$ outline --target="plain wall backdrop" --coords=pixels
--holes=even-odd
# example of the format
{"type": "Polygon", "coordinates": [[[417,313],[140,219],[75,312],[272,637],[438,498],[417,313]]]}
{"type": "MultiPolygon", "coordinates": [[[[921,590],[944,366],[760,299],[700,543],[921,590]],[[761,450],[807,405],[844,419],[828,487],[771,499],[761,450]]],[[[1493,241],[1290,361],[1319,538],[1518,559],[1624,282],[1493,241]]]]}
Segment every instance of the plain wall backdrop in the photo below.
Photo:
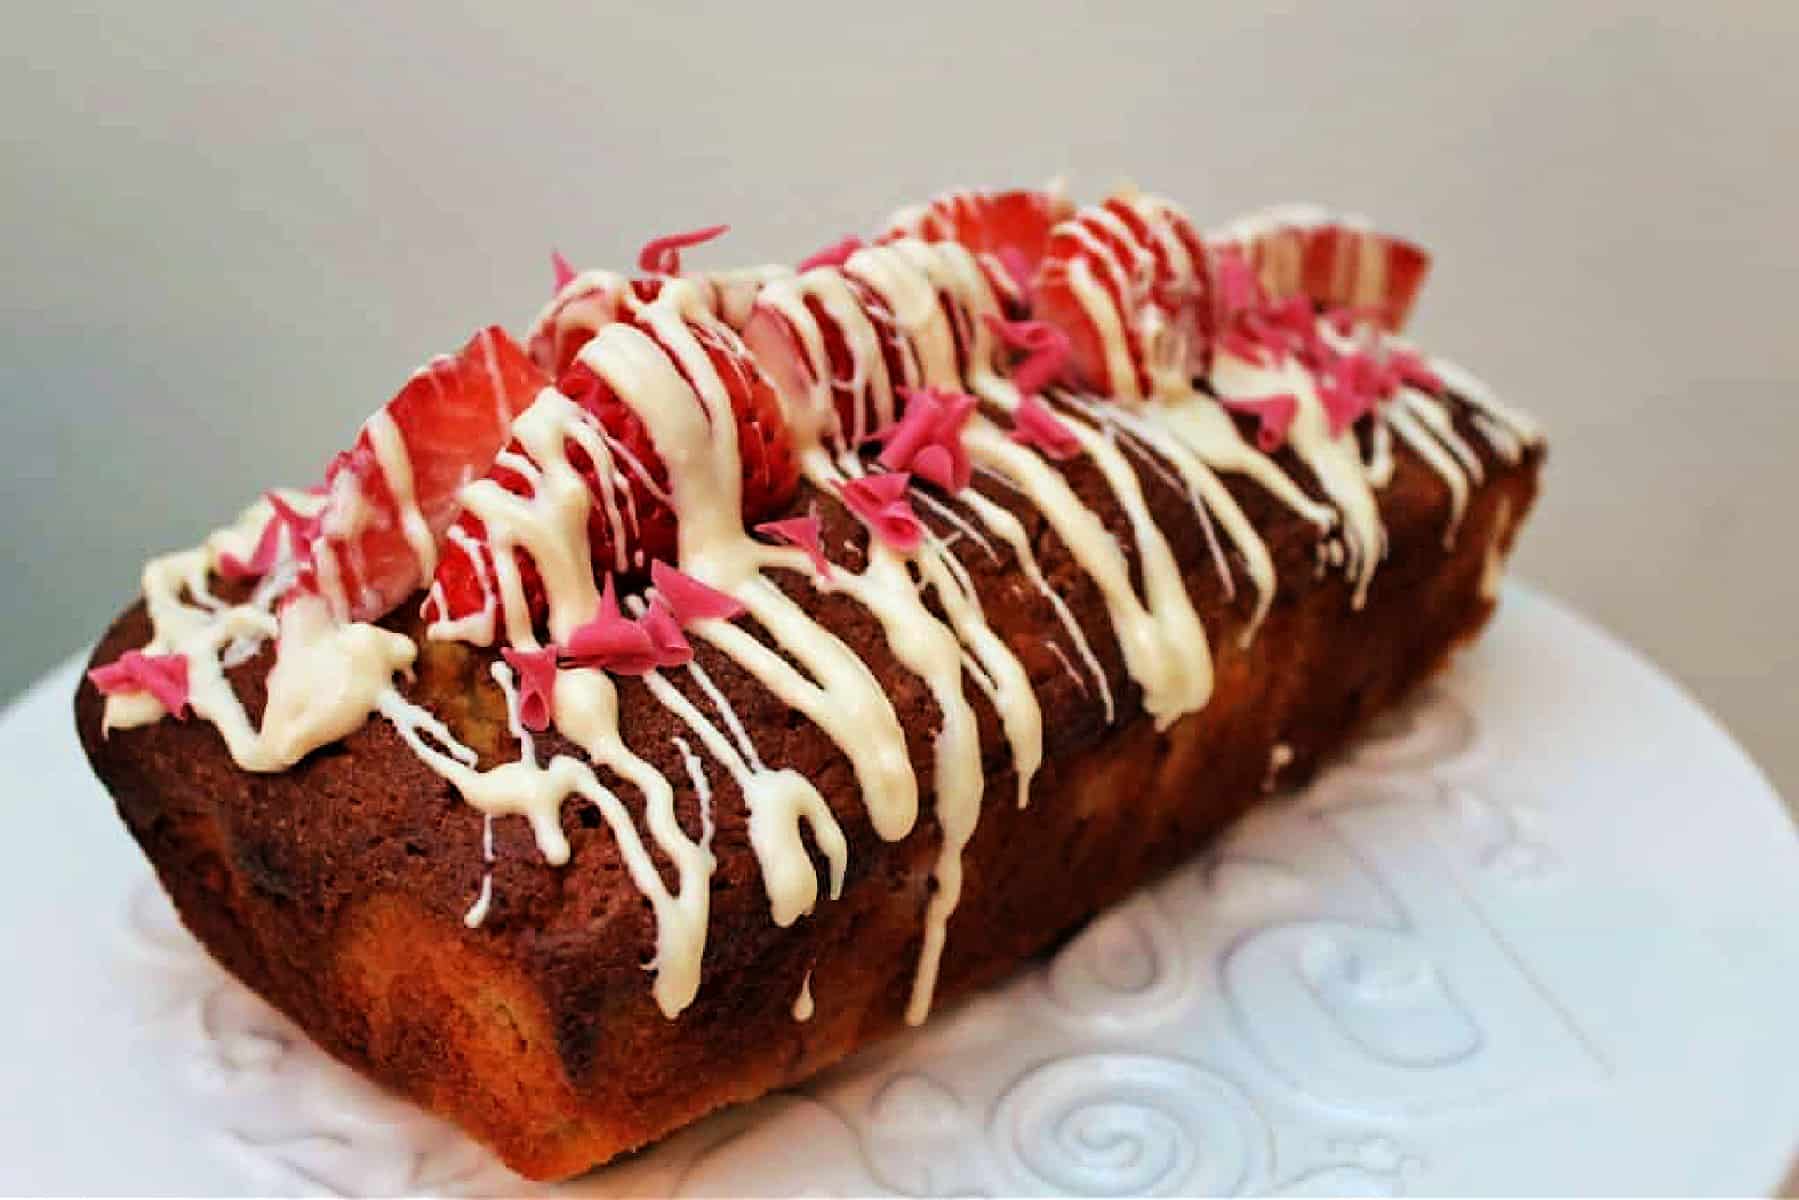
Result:
{"type": "Polygon", "coordinates": [[[193,543],[266,485],[308,482],[417,363],[493,320],[520,329],[546,297],[552,244],[583,265],[623,265],[648,235],[723,220],[735,229],[696,263],[791,259],[947,185],[1038,181],[1062,172],[1088,198],[1125,176],[1182,201],[1206,224],[1270,202],[1306,199],[1366,213],[1437,252],[1415,333],[1545,419],[1554,439],[1545,501],[1524,538],[1517,569],[1650,653],[1722,717],[1792,796],[1799,795],[1799,572],[1792,482],[1799,445],[1799,4],[1400,4],[1276,7],[1179,3],[1110,6],[671,4],[209,6],[184,0],[86,11],[8,4],[0,56],[0,219],[7,240],[0,394],[0,536],[10,574],[0,601],[0,694],[10,694],[92,636],[132,592],[144,556],[193,543]]]}

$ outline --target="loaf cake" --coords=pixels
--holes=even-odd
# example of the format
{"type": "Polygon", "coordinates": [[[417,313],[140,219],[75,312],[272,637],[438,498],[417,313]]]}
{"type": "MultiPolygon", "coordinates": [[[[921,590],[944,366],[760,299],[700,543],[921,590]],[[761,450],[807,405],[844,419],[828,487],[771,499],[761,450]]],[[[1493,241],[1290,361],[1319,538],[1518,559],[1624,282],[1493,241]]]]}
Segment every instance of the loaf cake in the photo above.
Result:
{"type": "Polygon", "coordinates": [[[1413,689],[1485,621],[1544,456],[1538,427],[1464,372],[1399,336],[1429,261],[1416,245],[1313,210],[1272,210],[1204,234],[1172,203],[1128,189],[1083,207],[1053,190],[951,192],[790,268],[684,271],[713,228],[652,241],[633,276],[556,266],[555,296],[520,344],[496,326],[419,370],[310,490],[273,490],[198,547],[151,561],[141,596],[102,637],[74,704],[86,753],[190,929],[217,959],[343,1061],[457,1122],[527,1177],[569,1177],[732,1103],[796,1081],[1012,969],[1183,856],[1267,792],[1300,783],[1363,723],[1413,689]]]}

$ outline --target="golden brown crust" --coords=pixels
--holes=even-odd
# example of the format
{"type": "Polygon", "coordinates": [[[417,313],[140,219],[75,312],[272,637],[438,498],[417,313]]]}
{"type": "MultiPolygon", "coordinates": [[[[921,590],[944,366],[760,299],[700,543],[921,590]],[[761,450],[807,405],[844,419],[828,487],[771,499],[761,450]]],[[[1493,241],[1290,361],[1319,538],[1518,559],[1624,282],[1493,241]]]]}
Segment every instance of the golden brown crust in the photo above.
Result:
{"type": "MultiPolygon", "coordinates": [[[[833,807],[852,847],[845,893],[786,931],[772,925],[734,785],[711,769],[717,819],[711,924],[698,999],[672,1022],[655,1008],[644,966],[654,951],[654,925],[603,824],[574,800],[562,814],[575,854],[562,869],[544,864],[522,819],[497,821],[493,909],[477,931],[461,921],[481,882],[481,819],[379,719],[279,776],[241,773],[203,722],[173,722],[100,736],[100,697],[84,683],[76,698],[78,727],[93,764],[190,927],[216,957],[342,1059],[462,1124],[524,1175],[550,1179],[579,1172],[714,1110],[804,1077],[898,1025],[915,967],[938,832],[928,815],[906,840],[884,844],[869,826],[841,751],[722,656],[700,647],[699,659],[753,730],[765,761],[807,773],[833,807]],[[810,1023],[794,1022],[790,1006],[809,970],[818,1007],[810,1023]]],[[[1249,482],[1226,481],[1274,553],[1281,583],[1271,614],[1251,645],[1238,644],[1254,595],[1233,553],[1234,597],[1227,597],[1188,499],[1150,469],[1139,473],[1211,637],[1218,683],[1209,705],[1158,735],[1143,717],[1095,588],[1035,512],[991,480],[976,485],[1024,520],[1040,562],[1102,658],[1121,716],[1108,728],[1094,688],[1082,688],[1047,647],[1060,626],[999,541],[991,554],[966,538],[956,546],[995,628],[1025,664],[1043,702],[1048,762],[1022,812],[994,712],[980,708],[990,782],[949,936],[937,1002],[997,977],[1184,855],[1258,798],[1275,742],[1293,748],[1282,782],[1301,781],[1360,724],[1426,677],[1490,612],[1480,584],[1495,537],[1506,548],[1534,498],[1541,451],[1507,467],[1456,412],[1487,470],[1451,550],[1442,547],[1450,499],[1441,479],[1402,446],[1381,506],[1391,545],[1360,614],[1339,571],[1317,572],[1315,532],[1249,482]]],[[[485,652],[426,642],[412,695],[442,715],[491,762],[514,754],[485,652]]],[[[894,698],[924,790],[937,714],[923,687],[892,660],[873,621],[844,597],[820,597],[780,582],[863,656],[894,698]]],[[[686,731],[636,683],[621,687],[621,727],[629,744],[677,783],[681,822],[697,836],[698,807],[672,739],[686,731]]],[[[1130,533],[1096,473],[1076,461],[1069,481],[1129,547],[1130,533]]],[[[120,617],[94,654],[103,663],[149,636],[141,604],[120,617]]],[[[232,675],[248,707],[257,711],[267,654],[232,675]]],[[[823,504],[828,547],[862,535],[842,510],[823,504]]],[[[630,786],[601,774],[635,813],[642,801],[630,786]]],[[[551,734],[545,749],[579,752],[551,734]]]]}

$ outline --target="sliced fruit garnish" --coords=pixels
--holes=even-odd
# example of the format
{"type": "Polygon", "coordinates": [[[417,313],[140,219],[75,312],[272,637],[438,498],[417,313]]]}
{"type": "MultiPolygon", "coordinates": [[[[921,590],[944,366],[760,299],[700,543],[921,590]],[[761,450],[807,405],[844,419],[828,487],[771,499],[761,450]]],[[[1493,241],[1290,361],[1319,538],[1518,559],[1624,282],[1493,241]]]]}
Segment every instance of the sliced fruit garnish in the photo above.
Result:
{"type": "Polygon", "coordinates": [[[336,457],[326,473],[326,498],[301,576],[302,585],[320,591],[340,617],[369,621],[385,614],[429,579],[438,562],[443,537],[459,513],[458,490],[488,471],[506,440],[512,420],[530,404],[546,381],[504,330],[493,326],[476,334],[457,355],[437,357],[418,371],[384,408],[365,424],[352,448],[336,457]]]}
{"type": "MultiPolygon", "coordinates": [[[[603,462],[598,462],[574,439],[565,440],[564,452],[593,495],[587,523],[590,556],[595,571],[637,576],[675,560],[680,526],[671,500],[669,472],[648,428],[628,402],[584,357],[578,357],[558,379],[556,388],[575,402],[606,449],[603,462]]],[[[702,316],[687,323],[730,397],[741,473],[739,480],[742,516],[746,524],[780,514],[798,490],[798,462],[775,391],[735,333],[716,319],[702,316]]],[[[426,614],[433,621],[458,621],[494,609],[500,594],[487,530],[472,513],[463,515],[440,568],[426,614]]],[[[532,618],[542,618],[547,608],[539,573],[523,550],[515,550],[515,561],[532,618]]],[[[515,441],[488,478],[521,497],[532,495],[532,483],[505,460],[531,456],[515,441]]],[[[644,303],[634,298],[625,301],[618,317],[661,346],[654,324],[642,318],[644,303]]],[[[680,359],[661,345],[678,371],[680,359]]]]}
{"type": "MultiPolygon", "coordinates": [[[[1267,296],[1276,300],[1300,295],[1324,309],[1344,309],[1369,318],[1386,331],[1395,332],[1404,326],[1429,268],[1430,255],[1415,243],[1372,230],[1366,223],[1307,207],[1272,209],[1240,220],[1206,239],[1213,249],[1236,246],[1267,296]]],[[[1229,312],[1230,296],[1223,299],[1229,312]]]]}
{"type": "MultiPolygon", "coordinates": [[[[604,270],[577,272],[560,253],[551,254],[555,288],[552,298],[534,322],[526,342],[532,360],[552,378],[558,377],[573,363],[578,352],[601,328],[623,318],[633,303],[653,302],[669,279],[680,276],[682,250],[711,240],[728,231],[728,226],[721,225],[652,239],[639,253],[639,269],[650,274],[635,278],[604,270]]],[[[709,311],[740,328],[762,283],[772,274],[785,273],[778,267],[716,272],[687,276],[703,291],[709,311]]]]}
{"type": "Polygon", "coordinates": [[[1073,214],[1073,206],[1061,193],[1051,190],[955,190],[939,195],[926,204],[895,212],[878,242],[910,237],[926,241],[955,241],[973,251],[992,285],[1013,311],[1022,311],[1029,304],[1031,284],[1045,255],[1053,227],[1073,214]]]}
{"type": "Polygon", "coordinates": [[[1170,383],[1184,384],[1204,367],[1213,332],[1210,270],[1202,242],[1183,212],[1163,199],[1124,192],[1097,206],[1087,206],[1054,228],[1033,288],[1033,314],[1059,327],[1068,335],[1070,366],[1078,383],[1099,394],[1132,399],[1146,398],[1170,383]]]}
{"type": "MultiPolygon", "coordinates": [[[[920,330],[904,328],[876,289],[848,269],[816,268],[803,299],[804,314],[791,319],[780,306],[759,301],[742,331],[745,342],[782,397],[787,397],[808,437],[828,442],[835,450],[851,450],[866,441],[881,420],[897,407],[896,388],[923,381],[924,370],[915,340],[920,330]],[[802,335],[792,321],[798,320],[817,328],[816,340],[802,335]],[[829,411],[815,400],[821,383],[829,388],[829,411]]],[[[852,255],[864,267],[869,262],[859,255],[891,253],[879,247],[852,255]]]]}
{"type": "Polygon", "coordinates": [[[563,276],[559,269],[557,292],[536,320],[526,341],[532,361],[551,378],[559,377],[574,360],[579,351],[600,329],[617,320],[629,300],[652,300],[661,287],[661,280],[633,280],[609,271],[589,271],[563,276]]]}
{"type": "Polygon", "coordinates": [[[841,239],[823,248],[802,260],[795,270],[803,272],[820,267],[841,267],[857,251],[865,245],[863,239],[854,235],[847,235],[841,239]]]}

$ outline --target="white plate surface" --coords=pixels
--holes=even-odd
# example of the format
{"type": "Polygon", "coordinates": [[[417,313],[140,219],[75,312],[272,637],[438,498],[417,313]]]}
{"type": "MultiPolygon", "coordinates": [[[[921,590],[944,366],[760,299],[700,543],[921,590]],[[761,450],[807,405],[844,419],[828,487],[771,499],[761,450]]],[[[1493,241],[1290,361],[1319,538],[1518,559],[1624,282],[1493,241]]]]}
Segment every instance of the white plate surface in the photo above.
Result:
{"type": "MultiPolygon", "coordinates": [[[[1264,806],[1201,859],[1100,919],[1051,962],[794,1092],[713,1119],[632,1160],[564,1187],[583,1194],[1453,1193],[1766,1192],[1778,1186],[1799,1132],[1799,839],[1771,787],[1707,716],[1632,653],[1537,594],[1512,587],[1494,628],[1423,701],[1301,796],[1264,806]]],[[[452,1130],[354,1078],[211,964],[181,929],[87,769],[71,730],[72,662],[0,717],[0,778],[11,852],[0,875],[0,1063],[0,1192],[75,1193],[521,1192],[525,1186],[452,1130]]]]}

